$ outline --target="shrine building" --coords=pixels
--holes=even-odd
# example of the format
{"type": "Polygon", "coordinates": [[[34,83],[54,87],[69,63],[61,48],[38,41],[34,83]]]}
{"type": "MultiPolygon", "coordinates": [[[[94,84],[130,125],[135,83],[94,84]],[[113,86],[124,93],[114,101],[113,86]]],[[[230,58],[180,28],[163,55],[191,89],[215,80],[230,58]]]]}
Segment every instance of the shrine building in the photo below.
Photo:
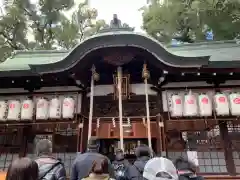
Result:
{"type": "Polygon", "coordinates": [[[56,156],[62,159],[69,175],[72,163],[78,152],[84,152],[89,138],[94,137],[99,138],[100,152],[112,158],[117,147],[123,149],[128,159],[134,159],[134,149],[140,144],[147,144],[158,156],[166,156],[171,159],[183,156],[187,157],[199,165],[199,173],[204,175],[208,179],[238,179],[240,169],[240,45],[234,41],[206,42],[173,46],[164,46],[154,39],[146,35],[137,33],[127,28],[119,28],[117,29],[106,29],[80,43],[70,51],[39,50],[31,51],[16,51],[5,61],[0,64],[0,134],[0,169],[5,171],[13,159],[18,156],[26,156],[33,157],[35,144],[39,139],[48,138],[53,142],[53,150],[56,156]]]}

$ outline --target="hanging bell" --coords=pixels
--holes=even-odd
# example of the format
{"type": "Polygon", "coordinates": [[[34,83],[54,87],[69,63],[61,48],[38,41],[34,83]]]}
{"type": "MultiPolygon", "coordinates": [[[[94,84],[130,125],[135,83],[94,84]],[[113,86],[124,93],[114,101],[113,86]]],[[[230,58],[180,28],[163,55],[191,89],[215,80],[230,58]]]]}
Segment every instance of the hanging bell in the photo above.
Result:
{"type": "Polygon", "coordinates": [[[150,74],[148,70],[144,69],[146,70],[143,70],[142,77],[145,79],[149,79],[150,78],[150,74]]]}
{"type": "Polygon", "coordinates": [[[100,79],[100,75],[96,72],[94,72],[93,74],[93,78],[96,82],[97,81],[100,79]]]}
{"type": "Polygon", "coordinates": [[[148,70],[147,71],[147,66],[145,63],[143,69],[142,73],[142,77],[145,79],[149,79],[150,78],[150,74],[148,70]]]}
{"type": "Polygon", "coordinates": [[[96,69],[94,65],[93,65],[91,70],[92,72],[93,79],[96,81],[98,81],[100,77],[99,75],[96,71],[96,69]]]}
{"type": "Polygon", "coordinates": [[[127,119],[128,126],[131,126],[131,122],[129,116],[127,119]]]}

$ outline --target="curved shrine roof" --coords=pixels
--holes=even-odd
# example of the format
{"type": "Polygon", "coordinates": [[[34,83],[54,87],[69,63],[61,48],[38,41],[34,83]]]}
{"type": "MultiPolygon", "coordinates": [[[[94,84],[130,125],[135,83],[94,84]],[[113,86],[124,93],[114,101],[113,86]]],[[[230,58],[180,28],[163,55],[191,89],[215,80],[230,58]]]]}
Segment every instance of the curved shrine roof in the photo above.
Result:
{"type": "Polygon", "coordinates": [[[157,58],[159,62],[171,67],[184,68],[199,68],[203,67],[224,68],[231,68],[233,63],[236,69],[236,65],[240,68],[240,45],[233,41],[226,41],[203,43],[198,43],[186,45],[180,45],[176,47],[166,47],[164,46],[154,39],[148,36],[130,31],[111,31],[107,32],[103,32],[90,37],[79,44],[75,48],[70,51],[55,51],[51,50],[29,51],[15,51],[12,56],[0,64],[0,75],[4,72],[23,71],[30,71],[34,73],[40,74],[63,71],[70,68],[76,64],[81,63],[81,59],[86,55],[97,49],[111,47],[124,47],[128,46],[140,48],[146,50],[157,58]]]}

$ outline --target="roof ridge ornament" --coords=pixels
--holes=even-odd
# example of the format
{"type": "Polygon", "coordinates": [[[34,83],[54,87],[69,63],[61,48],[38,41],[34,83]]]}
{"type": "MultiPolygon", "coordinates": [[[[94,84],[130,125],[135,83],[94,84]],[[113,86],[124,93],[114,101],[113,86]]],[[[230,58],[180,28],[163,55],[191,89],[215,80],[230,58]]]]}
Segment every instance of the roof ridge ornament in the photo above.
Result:
{"type": "Polygon", "coordinates": [[[125,23],[122,24],[121,20],[117,17],[117,14],[114,14],[113,17],[113,19],[111,20],[109,25],[108,25],[97,33],[101,33],[110,32],[123,31],[134,31],[134,28],[133,27],[129,27],[129,25],[125,23]]]}

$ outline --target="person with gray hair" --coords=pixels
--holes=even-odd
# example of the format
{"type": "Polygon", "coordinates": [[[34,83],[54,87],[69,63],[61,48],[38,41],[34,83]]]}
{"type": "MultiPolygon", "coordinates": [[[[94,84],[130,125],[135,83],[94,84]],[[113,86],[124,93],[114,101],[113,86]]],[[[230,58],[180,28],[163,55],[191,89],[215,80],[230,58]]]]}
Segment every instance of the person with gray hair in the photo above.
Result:
{"type": "Polygon", "coordinates": [[[37,158],[34,160],[37,162],[39,170],[39,180],[66,180],[66,171],[62,162],[55,158],[52,154],[52,143],[50,140],[46,139],[41,139],[36,145],[36,152],[37,158]]]}

